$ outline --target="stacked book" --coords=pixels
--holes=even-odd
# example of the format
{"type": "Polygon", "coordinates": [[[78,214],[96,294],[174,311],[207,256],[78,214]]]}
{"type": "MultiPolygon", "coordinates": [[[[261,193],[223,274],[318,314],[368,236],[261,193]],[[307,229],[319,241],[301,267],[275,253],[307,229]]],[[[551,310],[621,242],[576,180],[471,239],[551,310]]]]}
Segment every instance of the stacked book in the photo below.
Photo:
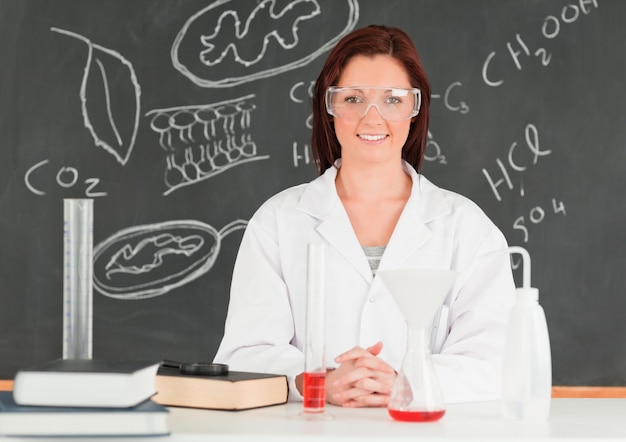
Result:
{"type": "Polygon", "coordinates": [[[155,393],[155,379],[159,362],[119,361],[88,359],[60,359],[19,371],[15,377],[13,391],[0,391],[0,436],[153,436],[169,434],[167,419],[168,409],[150,399],[155,393]]]}
{"type": "Polygon", "coordinates": [[[157,372],[155,383],[156,395],[152,398],[154,402],[168,406],[237,411],[283,404],[287,402],[289,392],[287,379],[285,375],[262,373],[231,371],[224,364],[198,363],[180,363],[165,360],[157,372]]]}

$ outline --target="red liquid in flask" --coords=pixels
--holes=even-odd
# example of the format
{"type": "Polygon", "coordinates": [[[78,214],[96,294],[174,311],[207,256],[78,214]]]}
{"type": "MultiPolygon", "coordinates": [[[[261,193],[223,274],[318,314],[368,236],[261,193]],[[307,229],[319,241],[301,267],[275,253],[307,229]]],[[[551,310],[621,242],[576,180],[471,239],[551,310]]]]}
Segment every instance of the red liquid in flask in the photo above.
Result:
{"type": "Polygon", "coordinates": [[[445,413],[445,409],[436,411],[407,411],[388,409],[388,412],[392,418],[399,421],[412,422],[433,422],[438,420],[442,418],[445,413]]]}
{"type": "Polygon", "coordinates": [[[319,373],[309,373],[305,372],[303,378],[303,407],[305,411],[323,411],[325,407],[325,378],[326,374],[325,372],[319,373]]]}

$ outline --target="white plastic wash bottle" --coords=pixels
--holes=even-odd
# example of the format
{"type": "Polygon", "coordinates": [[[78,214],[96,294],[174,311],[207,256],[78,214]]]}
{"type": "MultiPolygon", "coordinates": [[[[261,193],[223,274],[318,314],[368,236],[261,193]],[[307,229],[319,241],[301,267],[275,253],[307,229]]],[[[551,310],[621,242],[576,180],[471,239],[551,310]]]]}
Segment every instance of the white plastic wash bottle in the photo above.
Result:
{"type": "Polygon", "coordinates": [[[519,253],[523,256],[524,274],[523,287],[516,290],[516,302],[511,312],[507,330],[502,381],[503,410],[505,417],[521,420],[534,421],[544,421],[548,419],[550,411],[552,380],[551,354],[548,330],[544,310],[538,302],[538,289],[530,287],[530,258],[527,251],[520,247],[512,247],[508,250],[512,253],[519,253]]]}

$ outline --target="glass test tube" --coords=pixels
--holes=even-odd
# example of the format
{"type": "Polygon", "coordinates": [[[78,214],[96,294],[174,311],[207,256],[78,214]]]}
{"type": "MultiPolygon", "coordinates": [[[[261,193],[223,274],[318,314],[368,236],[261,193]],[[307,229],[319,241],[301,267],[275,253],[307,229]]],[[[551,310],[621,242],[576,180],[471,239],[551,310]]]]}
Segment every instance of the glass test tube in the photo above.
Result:
{"type": "Polygon", "coordinates": [[[93,274],[93,199],[64,199],[64,292],[63,325],[64,329],[63,344],[63,359],[92,359],[92,318],[93,274]]]}
{"type": "Polygon", "coordinates": [[[325,362],[325,318],[326,314],[325,307],[326,263],[326,247],[322,244],[309,244],[307,252],[307,283],[305,345],[305,367],[303,381],[303,413],[324,413],[326,397],[325,392],[326,371],[325,362]]]}

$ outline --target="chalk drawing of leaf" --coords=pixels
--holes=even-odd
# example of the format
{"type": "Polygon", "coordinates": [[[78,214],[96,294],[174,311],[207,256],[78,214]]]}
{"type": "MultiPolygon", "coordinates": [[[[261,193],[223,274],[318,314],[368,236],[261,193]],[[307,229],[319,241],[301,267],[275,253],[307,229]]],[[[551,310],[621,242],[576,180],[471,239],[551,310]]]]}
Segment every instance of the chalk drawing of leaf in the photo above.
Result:
{"type": "Polygon", "coordinates": [[[96,144],[115,157],[117,161],[123,165],[127,163],[135,143],[139,124],[141,90],[132,64],[118,52],[93,43],[87,38],[79,34],[58,28],[52,27],[51,31],[73,37],[87,43],[88,53],[80,89],[80,95],[84,125],[90,132],[96,144]],[[131,122],[122,122],[118,121],[122,116],[126,118],[130,111],[131,122]]]}

